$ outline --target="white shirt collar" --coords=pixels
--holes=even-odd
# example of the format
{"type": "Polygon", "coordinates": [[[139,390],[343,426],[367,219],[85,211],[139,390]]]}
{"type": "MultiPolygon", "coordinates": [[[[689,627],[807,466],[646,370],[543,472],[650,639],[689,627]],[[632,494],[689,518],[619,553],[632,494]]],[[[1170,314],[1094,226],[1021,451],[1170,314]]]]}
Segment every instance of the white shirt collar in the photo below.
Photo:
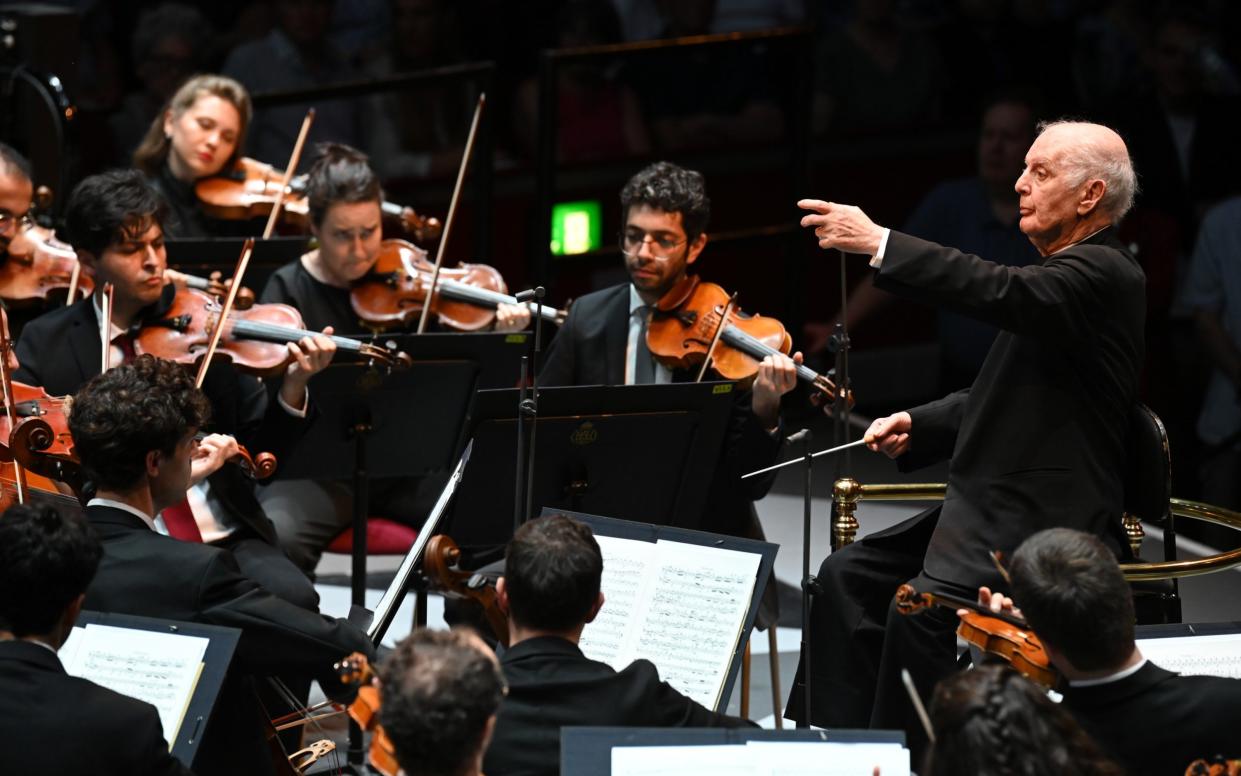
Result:
{"type": "Polygon", "coordinates": [[[128,504],[115,500],[99,498],[93,498],[88,501],[87,506],[100,506],[113,508],[127,512],[138,517],[153,530],[157,530],[154,519],[150,516],[138,509],[128,504]]]}
{"type": "MultiPolygon", "coordinates": [[[[101,322],[103,318],[103,313],[101,299],[101,295],[97,293],[91,295],[92,303],[97,323],[101,322]]],[[[126,332],[113,322],[109,320],[109,343],[119,337],[126,332]]]]}
{"type": "Polygon", "coordinates": [[[1098,678],[1085,680],[1070,680],[1070,686],[1076,688],[1097,686],[1112,683],[1125,679],[1134,674],[1147,664],[1148,661],[1144,656],[1137,664],[1110,675],[1098,678]]]}
{"type": "Polygon", "coordinates": [[[629,286],[629,312],[631,316],[640,308],[647,306],[646,304],[639,295],[635,286],[631,283],[629,286]]]}

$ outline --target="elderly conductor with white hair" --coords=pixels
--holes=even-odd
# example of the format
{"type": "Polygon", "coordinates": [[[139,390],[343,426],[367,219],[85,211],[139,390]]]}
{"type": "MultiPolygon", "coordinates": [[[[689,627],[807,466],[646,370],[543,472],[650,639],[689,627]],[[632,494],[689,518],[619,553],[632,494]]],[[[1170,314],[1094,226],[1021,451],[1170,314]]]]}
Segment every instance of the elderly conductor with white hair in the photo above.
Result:
{"type": "MultiPolygon", "coordinates": [[[[954,669],[956,614],[946,608],[902,616],[891,603],[897,586],[908,581],[921,592],[950,592],[973,601],[979,587],[1002,583],[990,552],[1011,553],[1024,538],[1046,527],[1065,526],[1097,534],[1120,555],[1125,546],[1121,532],[1122,480],[1128,418],[1134,404],[1143,355],[1144,273],[1115,235],[1115,226],[1133,203],[1137,181],[1125,144],[1116,132],[1094,123],[1060,122],[1042,126],[1015,186],[1019,195],[1020,227],[1043,257],[1039,264],[1013,268],[878,226],[856,207],[804,199],[802,226],[813,227],[821,248],[868,256],[876,285],[901,297],[932,304],[996,325],[1000,331],[973,386],[928,404],[876,420],[865,434],[869,447],[896,459],[903,472],[949,458],[948,490],[943,504],[831,554],[823,563],[811,615],[814,656],[810,687],[812,723],[820,726],[905,728],[915,755],[926,741],[900,680],[900,668],[909,668],[920,695],[928,698],[936,682],[954,669]]],[[[802,665],[786,713],[793,720],[804,717],[802,665]]]]}

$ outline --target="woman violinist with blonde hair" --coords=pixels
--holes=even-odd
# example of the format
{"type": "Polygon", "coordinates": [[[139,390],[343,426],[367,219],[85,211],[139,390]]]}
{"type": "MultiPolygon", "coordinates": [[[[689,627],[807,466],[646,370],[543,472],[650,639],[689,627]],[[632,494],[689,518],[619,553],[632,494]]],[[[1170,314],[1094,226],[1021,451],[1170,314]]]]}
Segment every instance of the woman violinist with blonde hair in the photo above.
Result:
{"type": "Polygon", "coordinates": [[[200,180],[218,174],[232,167],[239,157],[252,114],[251,100],[245,88],[235,80],[221,75],[205,74],[192,77],[173,95],[164,111],[154,120],[133,156],[134,164],[167,201],[173,216],[167,225],[169,237],[196,238],[235,230],[223,229],[203,212],[193,186],[200,180]]]}

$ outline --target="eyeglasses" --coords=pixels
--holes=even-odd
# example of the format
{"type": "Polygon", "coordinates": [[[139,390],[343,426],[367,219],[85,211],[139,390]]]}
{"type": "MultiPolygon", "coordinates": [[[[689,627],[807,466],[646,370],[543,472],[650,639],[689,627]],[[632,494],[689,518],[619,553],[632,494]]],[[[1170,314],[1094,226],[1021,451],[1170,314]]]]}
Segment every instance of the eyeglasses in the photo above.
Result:
{"type": "Polygon", "coordinates": [[[28,214],[16,215],[7,211],[0,210],[0,229],[6,229],[10,223],[15,223],[19,231],[31,225],[33,222],[31,218],[28,214]]]}
{"type": "Polygon", "coordinates": [[[671,259],[674,251],[680,246],[686,243],[688,239],[676,239],[667,234],[652,235],[640,229],[633,228],[620,231],[620,242],[623,254],[629,257],[636,257],[649,238],[651,245],[649,256],[656,261],[667,261],[671,259]]]}

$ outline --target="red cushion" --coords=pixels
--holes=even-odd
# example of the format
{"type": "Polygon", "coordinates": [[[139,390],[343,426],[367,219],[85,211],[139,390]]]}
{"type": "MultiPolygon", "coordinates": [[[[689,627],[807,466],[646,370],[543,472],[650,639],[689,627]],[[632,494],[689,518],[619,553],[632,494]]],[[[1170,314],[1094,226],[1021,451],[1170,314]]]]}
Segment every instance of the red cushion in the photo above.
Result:
{"type": "MultiPolygon", "coordinates": [[[[367,555],[404,555],[412,546],[417,536],[417,530],[404,524],[380,517],[370,517],[367,521],[367,555]]],[[[349,527],[340,533],[327,547],[327,552],[346,554],[351,554],[353,546],[353,528],[349,527]]]]}

